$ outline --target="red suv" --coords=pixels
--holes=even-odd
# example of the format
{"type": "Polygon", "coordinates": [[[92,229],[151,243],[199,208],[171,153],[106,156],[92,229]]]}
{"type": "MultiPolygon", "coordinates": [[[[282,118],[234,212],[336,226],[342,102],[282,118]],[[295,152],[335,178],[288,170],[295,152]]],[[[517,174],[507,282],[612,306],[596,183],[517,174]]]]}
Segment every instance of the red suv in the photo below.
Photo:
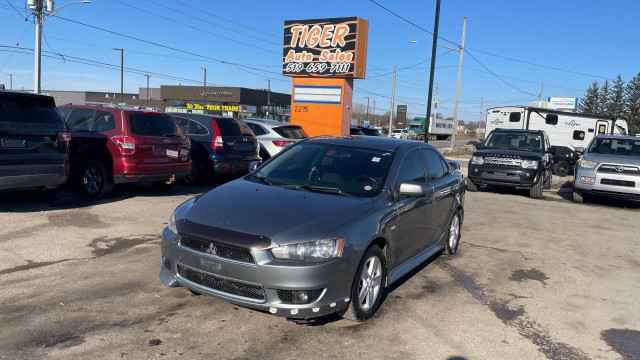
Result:
{"type": "Polygon", "coordinates": [[[136,182],[151,182],[164,183],[173,177],[180,179],[190,172],[191,164],[189,157],[190,142],[172,117],[162,112],[109,105],[65,105],[58,108],[65,119],[70,136],[69,162],[71,175],[79,176],[83,190],[91,197],[98,198],[108,196],[116,184],[136,182]]]}

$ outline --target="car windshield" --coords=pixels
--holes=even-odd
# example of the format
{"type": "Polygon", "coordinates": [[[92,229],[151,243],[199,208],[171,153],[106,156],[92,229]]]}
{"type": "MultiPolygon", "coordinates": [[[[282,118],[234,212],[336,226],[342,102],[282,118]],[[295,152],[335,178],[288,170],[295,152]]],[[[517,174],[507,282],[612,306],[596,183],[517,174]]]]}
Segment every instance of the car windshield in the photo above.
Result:
{"type": "Polygon", "coordinates": [[[287,150],[267,163],[254,173],[246,177],[247,180],[257,182],[299,190],[323,192],[341,195],[360,197],[373,197],[381,191],[393,157],[393,152],[374,149],[328,144],[302,142],[287,150]]]}
{"type": "Polygon", "coordinates": [[[402,131],[398,129],[394,129],[393,131],[392,129],[392,133],[399,133],[402,131]]]}
{"type": "Polygon", "coordinates": [[[543,142],[541,134],[537,133],[516,133],[498,132],[496,133],[491,133],[486,140],[483,146],[486,149],[498,149],[517,150],[538,152],[542,150],[543,142]]]}
{"type": "Polygon", "coordinates": [[[155,137],[168,136],[180,136],[180,132],[177,127],[174,120],[171,116],[164,114],[153,114],[133,113],[129,115],[130,130],[132,134],[155,137]]]}
{"type": "Polygon", "coordinates": [[[596,138],[591,144],[589,148],[589,153],[610,154],[618,155],[639,156],[640,158],[640,139],[609,138],[596,138]]]}

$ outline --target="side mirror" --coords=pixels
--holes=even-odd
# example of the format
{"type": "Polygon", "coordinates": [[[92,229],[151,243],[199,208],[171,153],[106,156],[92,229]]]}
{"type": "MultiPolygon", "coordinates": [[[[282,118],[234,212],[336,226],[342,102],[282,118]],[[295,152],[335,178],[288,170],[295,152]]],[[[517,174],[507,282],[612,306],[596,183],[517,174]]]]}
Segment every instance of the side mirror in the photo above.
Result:
{"type": "Polygon", "coordinates": [[[557,150],[556,149],[555,147],[551,147],[547,149],[546,152],[550,154],[555,155],[557,150]]]}
{"type": "Polygon", "coordinates": [[[477,143],[476,141],[473,145],[477,150],[481,149],[483,144],[483,142],[479,141],[477,143]]]}
{"type": "Polygon", "coordinates": [[[455,171],[459,171],[460,169],[460,165],[457,161],[451,160],[448,161],[451,166],[455,171]]]}
{"type": "Polygon", "coordinates": [[[575,150],[576,153],[583,154],[585,153],[585,148],[583,147],[576,147],[575,150]]]}
{"type": "Polygon", "coordinates": [[[411,181],[407,181],[400,184],[398,193],[399,197],[424,197],[426,194],[426,189],[425,184],[417,182],[411,181]]]}
{"type": "Polygon", "coordinates": [[[259,161],[254,161],[249,164],[249,168],[248,169],[250,173],[255,171],[255,169],[262,163],[259,161]]]}

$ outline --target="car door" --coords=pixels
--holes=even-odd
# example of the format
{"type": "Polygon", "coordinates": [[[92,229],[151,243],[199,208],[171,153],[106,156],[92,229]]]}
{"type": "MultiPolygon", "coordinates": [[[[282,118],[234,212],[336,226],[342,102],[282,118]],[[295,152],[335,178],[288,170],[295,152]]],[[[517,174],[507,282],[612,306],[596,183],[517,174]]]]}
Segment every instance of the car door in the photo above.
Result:
{"type": "Polygon", "coordinates": [[[431,237],[428,245],[432,245],[439,241],[442,236],[448,229],[449,221],[451,216],[455,198],[455,193],[454,189],[457,183],[457,178],[451,175],[452,172],[447,162],[434,150],[427,148],[422,148],[420,152],[424,165],[427,170],[427,182],[433,187],[434,197],[433,206],[434,212],[432,226],[430,229],[431,237]]]}
{"type": "MultiPolygon", "coordinates": [[[[394,263],[399,264],[415,255],[428,246],[432,236],[429,230],[432,226],[433,210],[433,198],[434,196],[432,187],[428,185],[428,190],[426,196],[419,198],[397,198],[396,203],[398,215],[397,238],[394,263]]],[[[401,183],[405,181],[412,181],[421,182],[426,184],[425,171],[418,150],[414,149],[406,153],[403,158],[398,169],[395,184],[395,191],[397,192],[401,183]]]]}

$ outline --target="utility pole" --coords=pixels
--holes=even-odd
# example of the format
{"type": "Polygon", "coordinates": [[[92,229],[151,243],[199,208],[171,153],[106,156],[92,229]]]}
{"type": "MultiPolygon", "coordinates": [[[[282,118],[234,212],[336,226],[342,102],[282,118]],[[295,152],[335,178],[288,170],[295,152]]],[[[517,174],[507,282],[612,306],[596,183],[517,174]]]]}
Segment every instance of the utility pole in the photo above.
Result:
{"type": "MultiPolygon", "coordinates": [[[[393,76],[392,91],[391,98],[390,115],[389,122],[388,137],[391,137],[393,121],[394,100],[395,96],[395,89],[396,75],[397,67],[395,66],[394,65],[393,76]]],[[[440,1],[441,0],[437,0],[439,4],[440,1]]]]}
{"type": "Polygon", "coordinates": [[[369,110],[370,98],[368,97],[363,97],[367,99],[367,105],[365,121],[366,121],[370,120],[368,119],[369,115],[369,110]]]}
{"type": "MultiPolygon", "coordinates": [[[[478,136],[479,139],[480,135],[480,131],[479,130],[481,126],[482,117],[483,113],[483,103],[484,99],[485,98],[481,97],[481,103],[479,117],[478,128],[477,132],[478,136]]],[[[486,128],[486,125],[485,126],[486,128]]]]}
{"type": "Polygon", "coordinates": [[[205,100],[207,88],[206,86],[207,82],[206,80],[207,76],[207,69],[205,68],[200,68],[204,71],[203,90],[202,96],[203,98],[203,113],[206,113],[206,103],[205,105],[206,98],[205,100]]]}
{"type": "Polygon", "coordinates": [[[454,107],[453,120],[453,124],[451,140],[451,149],[455,148],[455,143],[457,131],[458,121],[458,112],[459,98],[461,82],[461,78],[463,63],[464,48],[465,44],[466,26],[467,20],[465,16],[463,23],[462,37],[460,49],[459,65],[457,82],[456,95],[454,107]]]}
{"type": "Polygon", "coordinates": [[[375,121],[376,123],[377,126],[376,118],[375,109],[376,105],[376,101],[374,99],[373,104],[373,112],[372,110],[373,115],[374,123],[375,121]]]}
{"type": "Polygon", "coordinates": [[[267,105],[269,108],[270,104],[270,79],[267,79],[268,84],[267,99],[267,105]]]}
{"type": "Polygon", "coordinates": [[[12,84],[13,74],[8,74],[10,79],[10,91],[12,88],[12,84]]]}
{"type": "Polygon", "coordinates": [[[431,111],[431,107],[433,91],[433,84],[436,58],[439,22],[440,8],[441,0],[437,0],[436,5],[434,27],[433,36],[432,53],[431,58],[430,71],[429,86],[427,104],[426,119],[426,123],[424,140],[427,144],[429,140],[429,131],[431,111]]]}
{"type": "Polygon", "coordinates": [[[26,0],[26,4],[31,11],[34,18],[35,27],[34,66],[34,82],[33,93],[41,93],[41,49],[42,27],[42,23],[67,6],[78,3],[90,3],[90,0],[73,1],[64,5],[57,9],[53,9],[55,8],[54,0],[26,0]]]}
{"type": "Polygon", "coordinates": [[[538,96],[538,101],[542,101],[544,85],[544,81],[542,81],[541,86],[540,92],[538,96]]]}
{"type": "Polygon", "coordinates": [[[120,51],[121,53],[121,70],[120,89],[120,99],[121,97],[120,103],[123,104],[124,104],[123,85],[123,55],[124,53],[123,48],[113,48],[113,50],[120,51]]]}
{"type": "Polygon", "coordinates": [[[149,104],[149,100],[150,96],[149,92],[150,90],[149,85],[149,81],[150,75],[145,75],[147,79],[146,94],[146,103],[147,107],[149,104]]]}

